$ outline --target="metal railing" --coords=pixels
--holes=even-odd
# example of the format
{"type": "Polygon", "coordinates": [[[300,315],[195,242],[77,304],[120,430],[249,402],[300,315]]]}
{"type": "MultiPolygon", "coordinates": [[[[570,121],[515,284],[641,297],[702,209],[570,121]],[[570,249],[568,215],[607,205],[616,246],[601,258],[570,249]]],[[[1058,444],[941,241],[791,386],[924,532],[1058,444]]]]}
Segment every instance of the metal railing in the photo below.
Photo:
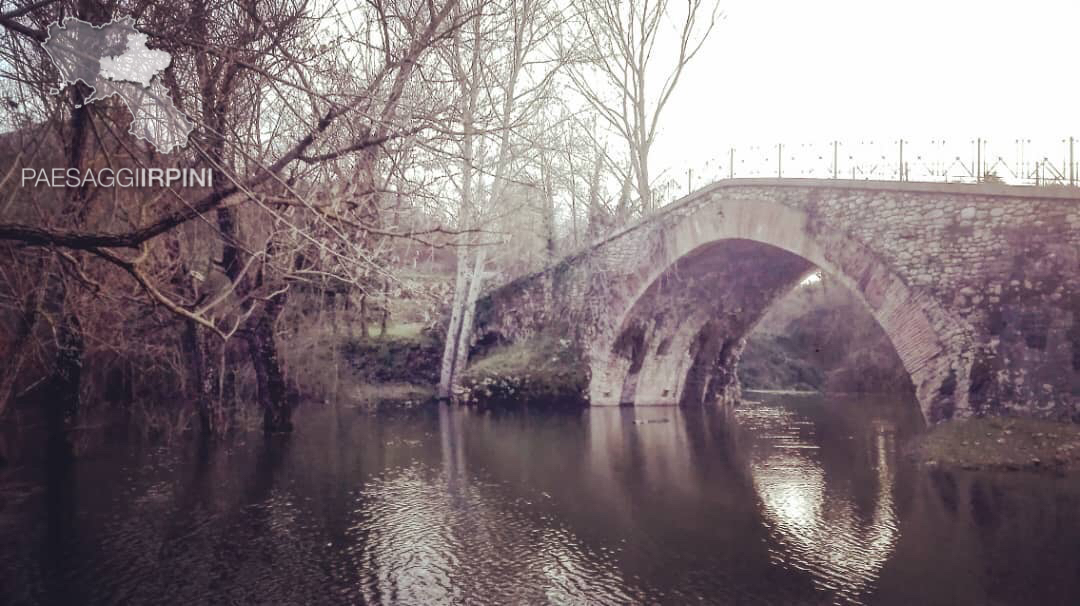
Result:
{"type": "Polygon", "coordinates": [[[1068,137],[1063,139],[956,140],[934,139],[927,141],[892,139],[823,142],[791,144],[728,146],[726,154],[694,167],[687,168],[682,178],[675,177],[667,184],[680,192],[684,187],[689,191],[713,181],[734,178],[801,178],[979,183],[986,182],[1043,186],[1080,186],[1080,159],[1077,155],[1079,138],[1068,137]]]}

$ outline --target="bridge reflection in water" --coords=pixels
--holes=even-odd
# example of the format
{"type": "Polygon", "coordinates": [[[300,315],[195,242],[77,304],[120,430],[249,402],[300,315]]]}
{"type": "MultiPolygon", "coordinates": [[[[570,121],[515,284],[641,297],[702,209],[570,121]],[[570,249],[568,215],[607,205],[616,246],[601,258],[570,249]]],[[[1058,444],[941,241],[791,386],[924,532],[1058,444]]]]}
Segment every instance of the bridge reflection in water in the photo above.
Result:
{"type": "Polygon", "coordinates": [[[21,495],[0,503],[0,603],[201,603],[227,599],[238,603],[501,604],[880,604],[1066,603],[1080,591],[1080,482],[1046,476],[932,473],[914,468],[897,454],[898,444],[922,423],[915,403],[750,394],[762,401],[731,408],[595,408],[576,414],[515,413],[483,414],[452,408],[379,417],[342,408],[305,409],[292,438],[263,443],[261,438],[205,448],[149,449],[113,441],[60,474],[30,465],[0,478],[0,494],[21,495]]]}
{"type": "MultiPolygon", "coordinates": [[[[844,602],[859,603],[873,588],[880,571],[893,552],[900,535],[900,524],[894,501],[896,432],[919,424],[916,415],[903,415],[903,407],[878,418],[863,418],[864,425],[841,421],[840,427],[824,427],[819,435],[818,423],[839,420],[820,417],[837,415],[817,397],[805,399],[817,419],[808,418],[801,406],[790,408],[783,405],[796,397],[786,396],[779,401],[750,403],[735,410],[733,415],[712,409],[698,410],[669,407],[624,408],[619,411],[591,409],[589,413],[590,437],[590,469],[618,510],[641,508],[621,489],[628,469],[638,470],[640,482],[665,495],[678,494],[681,499],[700,500],[715,496],[718,481],[729,496],[757,503],[756,511],[742,519],[729,519],[727,523],[745,530],[748,525],[766,529],[757,540],[766,546],[768,562],[788,570],[808,574],[815,589],[844,602]],[[720,454],[711,447],[726,445],[720,454]],[[851,475],[854,466],[866,467],[851,475]],[[712,455],[709,461],[695,455],[712,455]]],[[[713,529],[697,529],[704,537],[713,529]]],[[[633,516],[624,512],[623,518],[629,523],[633,516]]]]}
{"type": "Polygon", "coordinates": [[[868,516],[864,515],[851,492],[829,488],[826,483],[826,473],[815,454],[821,447],[814,439],[815,425],[787,408],[742,408],[738,413],[740,422],[751,429],[754,436],[750,464],[756,490],[761,501],[764,520],[777,544],[770,552],[772,561],[809,572],[814,578],[815,586],[855,600],[871,587],[892,552],[899,537],[899,522],[893,500],[894,481],[895,425],[877,419],[870,426],[868,461],[876,473],[876,487],[868,486],[873,508],[868,516]]]}

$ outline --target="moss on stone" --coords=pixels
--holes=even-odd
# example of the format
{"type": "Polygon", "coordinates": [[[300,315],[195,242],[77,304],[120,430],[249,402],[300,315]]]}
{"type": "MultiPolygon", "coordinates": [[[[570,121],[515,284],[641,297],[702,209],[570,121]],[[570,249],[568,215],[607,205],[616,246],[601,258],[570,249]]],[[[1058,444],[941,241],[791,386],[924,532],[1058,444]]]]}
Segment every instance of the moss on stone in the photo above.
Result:
{"type": "Polygon", "coordinates": [[[941,423],[915,439],[908,446],[909,454],[918,462],[931,466],[959,467],[966,469],[1024,470],[1051,470],[1080,471],[1080,425],[1043,420],[1020,418],[982,417],[941,423]]]}
{"type": "Polygon", "coordinates": [[[495,348],[481,358],[472,361],[461,377],[461,390],[454,396],[461,402],[484,408],[500,408],[525,406],[568,407],[584,405],[589,380],[580,353],[568,337],[539,336],[517,343],[495,348]]]}

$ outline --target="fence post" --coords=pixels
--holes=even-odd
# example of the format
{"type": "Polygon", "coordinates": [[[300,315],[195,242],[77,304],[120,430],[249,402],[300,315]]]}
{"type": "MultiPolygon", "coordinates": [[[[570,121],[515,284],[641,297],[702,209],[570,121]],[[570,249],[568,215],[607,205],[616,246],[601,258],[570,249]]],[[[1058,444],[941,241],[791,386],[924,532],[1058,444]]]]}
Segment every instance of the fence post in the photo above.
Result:
{"type": "Polygon", "coordinates": [[[981,156],[982,146],[982,142],[981,138],[977,138],[977,145],[976,166],[975,170],[976,174],[976,183],[981,183],[982,179],[982,163],[981,156]]]}
{"type": "Polygon", "coordinates": [[[782,178],[782,143],[777,145],[778,149],[778,178],[782,178]]]}
{"type": "Polygon", "coordinates": [[[734,179],[734,162],[735,152],[734,147],[731,147],[729,151],[730,156],[729,161],[729,179],[734,179]]]}
{"type": "Polygon", "coordinates": [[[1069,177],[1071,186],[1076,186],[1076,181],[1075,175],[1076,167],[1074,160],[1074,137],[1069,137],[1069,177]]]}
{"type": "Polygon", "coordinates": [[[904,168],[904,163],[903,148],[904,142],[902,138],[899,141],[899,159],[898,172],[900,181],[905,181],[904,168]]]}
{"type": "Polygon", "coordinates": [[[834,157],[833,178],[834,180],[838,178],[838,142],[834,140],[833,145],[834,157]]]}

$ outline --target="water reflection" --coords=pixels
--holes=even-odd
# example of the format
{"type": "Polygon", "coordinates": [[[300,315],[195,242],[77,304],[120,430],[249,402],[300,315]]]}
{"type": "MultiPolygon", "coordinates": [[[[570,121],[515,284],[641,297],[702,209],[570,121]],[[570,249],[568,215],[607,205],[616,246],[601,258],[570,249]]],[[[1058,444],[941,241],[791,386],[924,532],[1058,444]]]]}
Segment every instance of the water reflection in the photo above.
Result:
{"type": "MultiPolygon", "coordinates": [[[[893,551],[899,535],[899,522],[893,500],[894,481],[893,464],[895,427],[887,421],[875,420],[868,426],[869,466],[876,472],[871,492],[872,510],[866,516],[856,502],[853,487],[831,485],[819,450],[838,446],[824,443],[816,434],[814,423],[793,410],[778,407],[750,405],[738,409],[739,421],[751,435],[750,462],[755,488],[761,501],[764,520],[776,545],[770,552],[772,562],[810,572],[818,589],[833,591],[840,597],[855,602],[868,592],[893,551]]],[[[856,446],[855,435],[850,440],[841,446],[856,446]]]]}
{"type": "Polygon", "coordinates": [[[896,454],[903,437],[915,429],[912,403],[761,397],[762,401],[734,409],[592,409],[579,414],[482,414],[450,407],[406,415],[371,416],[333,407],[305,411],[294,437],[267,441],[255,435],[236,443],[154,448],[114,440],[72,464],[10,467],[0,475],[0,603],[35,604],[189,603],[366,604],[906,604],[1065,603],[1080,590],[1080,490],[1076,481],[1045,476],[929,473],[913,468],[896,454]]]}
{"type": "MultiPolygon", "coordinates": [[[[469,470],[468,444],[491,429],[498,431],[501,424],[465,411],[442,408],[437,417],[440,467],[430,467],[420,455],[428,441],[404,439],[387,444],[413,450],[415,455],[402,466],[373,475],[357,489],[356,503],[345,539],[349,559],[360,580],[359,597],[367,603],[434,604],[457,603],[556,603],[560,604],[625,603],[631,598],[623,590],[625,583],[604,552],[594,550],[555,517],[539,509],[539,498],[550,500],[542,491],[519,492],[511,483],[492,476],[483,469],[469,470]]],[[[498,450],[503,444],[491,444],[498,450]]]]}

